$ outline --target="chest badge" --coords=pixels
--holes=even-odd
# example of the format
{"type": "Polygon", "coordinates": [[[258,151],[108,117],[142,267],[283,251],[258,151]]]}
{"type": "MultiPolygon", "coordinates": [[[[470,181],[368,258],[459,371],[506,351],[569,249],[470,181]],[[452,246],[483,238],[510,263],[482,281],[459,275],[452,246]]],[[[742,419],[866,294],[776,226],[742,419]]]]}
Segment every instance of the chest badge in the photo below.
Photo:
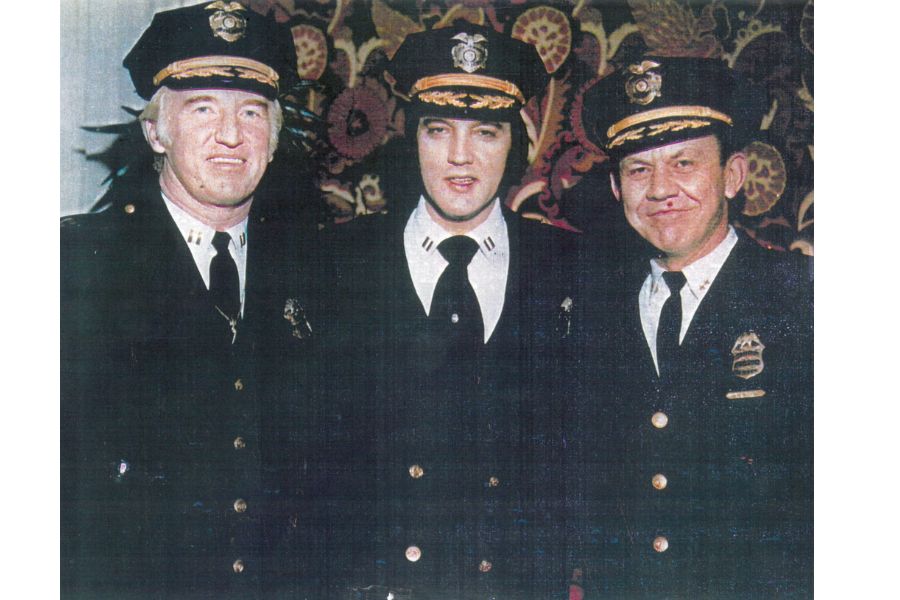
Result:
{"type": "Polygon", "coordinates": [[[453,47],[451,51],[454,67],[457,67],[468,73],[472,73],[485,67],[488,53],[486,46],[487,38],[479,34],[472,35],[464,33],[460,33],[450,39],[460,40],[460,43],[453,47]]]}
{"type": "Polygon", "coordinates": [[[292,336],[302,340],[311,337],[312,333],[312,328],[306,316],[305,311],[297,298],[288,298],[285,303],[283,311],[283,318],[291,325],[292,336]]]}
{"type": "Polygon", "coordinates": [[[731,352],[733,357],[732,372],[735,376],[745,379],[749,379],[759,374],[764,370],[763,353],[765,347],[755,332],[749,331],[739,336],[732,347],[731,352]]]}

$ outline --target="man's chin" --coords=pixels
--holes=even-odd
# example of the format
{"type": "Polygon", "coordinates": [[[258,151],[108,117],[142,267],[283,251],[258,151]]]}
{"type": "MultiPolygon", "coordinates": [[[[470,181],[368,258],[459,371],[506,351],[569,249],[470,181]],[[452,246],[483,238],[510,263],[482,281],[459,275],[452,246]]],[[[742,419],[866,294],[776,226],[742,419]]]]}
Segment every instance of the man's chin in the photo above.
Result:
{"type": "Polygon", "coordinates": [[[457,211],[448,211],[443,209],[435,202],[429,198],[429,205],[437,215],[447,222],[458,224],[463,224],[477,219],[485,214],[493,204],[494,198],[490,199],[483,204],[472,210],[467,212],[457,211]]]}

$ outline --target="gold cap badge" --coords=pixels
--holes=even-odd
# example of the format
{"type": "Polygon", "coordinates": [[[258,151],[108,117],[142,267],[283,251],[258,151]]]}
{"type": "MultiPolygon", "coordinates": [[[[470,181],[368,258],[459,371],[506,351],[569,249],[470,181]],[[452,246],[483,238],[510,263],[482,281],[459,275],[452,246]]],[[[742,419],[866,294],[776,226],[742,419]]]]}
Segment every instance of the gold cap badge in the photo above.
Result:
{"type": "Polygon", "coordinates": [[[214,35],[228,42],[233,42],[239,40],[244,36],[247,23],[245,17],[237,11],[247,10],[240,3],[236,2],[231,2],[227,4],[220,0],[210,4],[205,7],[208,10],[216,10],[209,18],[210,27],[214,35]]]}
{"type": "Polygon", "coordinates": [[[488,41],[483,35],[479,34],[472,35],[464,33],[459,33],[450,39],[460,40],[460,43],[453,47],[451,51],[451,55],[453,59],[453,65],[468,73],[472,73],[485,67],[488,53],[487,47],[483,44],[488,41]]]}
{"type": "Polygon", "coordinates": [[[625,83],[625,90],[630,102],[643,106],[649,104],[656,98],[661,96],[661,92],[662,78],[660,74],[651,70],[660,67],[659,63],[650,60],[646,60],[638,64],[629,65],[628,71],[633,75],[627,79],[625,83]]]}

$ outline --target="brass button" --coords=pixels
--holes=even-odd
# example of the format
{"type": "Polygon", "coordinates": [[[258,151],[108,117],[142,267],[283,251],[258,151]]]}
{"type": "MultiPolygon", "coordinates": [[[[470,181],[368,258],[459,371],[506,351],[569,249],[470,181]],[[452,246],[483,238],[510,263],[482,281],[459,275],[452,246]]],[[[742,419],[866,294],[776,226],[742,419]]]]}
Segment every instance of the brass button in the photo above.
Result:
{"type": "Polygon", "coordinates": [[[659,429],[666,427],[668,423],[668,418],[666,414],[662,412],[655,412],[651,418],[651,422],[653,426],[659,429]]]}
{"type": "Polygon", "coordinates": [[[234,439],[233,444],[235,449],[240,450],[245,448],[246,444],[244,439],[242,436],[238,436],[234,439]]]}
{"type": "Polygon", "coordinates": [[[486,560],[482,560],[480,564],[479,565],[479,571],[483,573],[485,573],[489,572],[492,568],[492,564],[490,561],[486,560]]]}
{"type": "Polygon", "coordinates": [[[660,553],[665,552],[668,548],[669,544],[667,538],[663,536],[657,536],[653,541],[653,547],[655,551],[660,553]]]}
{"type": "Polygon", "coordinates": [[[658,490],[662,490],[666,488],[667,484],[667,478],[662,474],[655,474],[652,479],[652,484],[654,488],[658,490]]]}
{"type": "Polygon", "coordinates": [[[409,546],[405,551],[405,556],[410,562],[414,562],[418,561],[421,557],[421,550],[416,546],[409,546]]]}
{"type": "Polygon", "coordinates": [[[238,378],[234,383],[234,387],[236,391],[241,391],[244,389],[244,385],[241,378],[238,378]]]}
{"type": "Polygon", "coordinates": [[[135,211],[135,207],[134,205],[129,203],[124,206],[124,211],[128,214],[133,214],[135,211]]]}
{"type": "Polygon", "coordinates": [[[489,486],[492,487],[498,487],[500,484],[500,479],[495,476],[491,476],[488,481],[489,486]]]}
{"type": "Polygon", "coordinates": [[[244,513],[247,509],[247,502],[243,499],[239,498],[234,501],[233,507],[236,513],[244,513]]]}
{"type": "Polygon", "coordinates": [[[241,573],[245,570],[245,565],[242,559],[238,559],[236,560],[235,560],[232,566],[234,572],[237,573],[241,573]]]}
{"type": "Polygon", "coordinates": [[[419,464],[414,464],[409,467],[409,474],[413,479],[417,479],[421,478],[424,474],[424,470],[419,464]]]}

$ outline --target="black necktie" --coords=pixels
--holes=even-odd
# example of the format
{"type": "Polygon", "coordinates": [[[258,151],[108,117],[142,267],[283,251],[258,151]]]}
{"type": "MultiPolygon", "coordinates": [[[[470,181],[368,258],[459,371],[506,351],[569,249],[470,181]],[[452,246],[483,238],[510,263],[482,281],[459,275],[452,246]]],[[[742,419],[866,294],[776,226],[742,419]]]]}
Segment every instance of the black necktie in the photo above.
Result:
{"type": "Polygon", "coordinates": [[[237,267],[229,251],[229,246],[231,238],[227,232],[216,232],[211,243],[217,252],[210,263],[210,295],[215,305],[229,321],[236,322],[240,311],[240,302],[239,279],[237,267]]]}
{"type": "Polygon", "coordinates": [[[478,249],[478,244],[469,237],[458,235],[448,238],[439,244],[437,249],[449,264],[442,273],[436,285],[429,318],[447,327],[449,334],[457,340],[482,345],[484,330],[480,308],[474,290],[469,282],[467,268],[478,249]]]}
{"type": "Polygon", "coordinates": [[[660,317],[656,340],[657,354],[657,361],[659,368],[660,376],[670,378],[677,369],[676,365],[679,348],[679,337],[682,321],[682,308],[681,291],[686,282],[684,274],[679,271],[666,271],[661,274],[671,293],[663,305],[660,317]]]}

